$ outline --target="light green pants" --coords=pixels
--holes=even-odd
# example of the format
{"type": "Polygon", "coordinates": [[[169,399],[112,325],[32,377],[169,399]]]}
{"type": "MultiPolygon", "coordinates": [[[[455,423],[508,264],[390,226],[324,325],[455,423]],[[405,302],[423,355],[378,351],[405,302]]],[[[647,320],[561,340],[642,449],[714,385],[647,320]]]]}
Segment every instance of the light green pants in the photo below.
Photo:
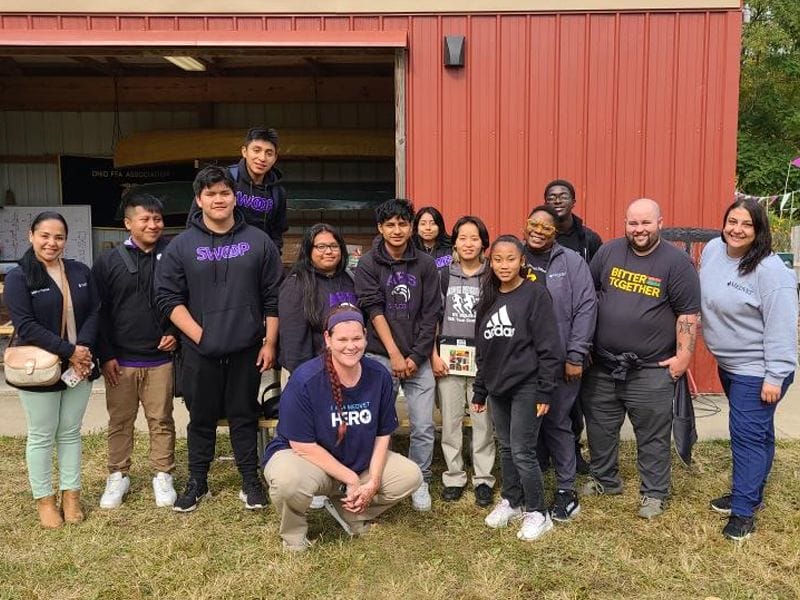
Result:
{"type": "Polygon", "coordinates": [[[79,490],[81,486],[81,425],[91,391],[91,382],[83,381],[73,388],[68,388],[64,391],[38,392],[19,390],[20,401],[26,414],[27,431],[26,459],[31,489],[35,499],[53,495],[52,474],[53,461],[52,457],[54,443],[57,449],[58,459],[60,490],[79,490]]]}

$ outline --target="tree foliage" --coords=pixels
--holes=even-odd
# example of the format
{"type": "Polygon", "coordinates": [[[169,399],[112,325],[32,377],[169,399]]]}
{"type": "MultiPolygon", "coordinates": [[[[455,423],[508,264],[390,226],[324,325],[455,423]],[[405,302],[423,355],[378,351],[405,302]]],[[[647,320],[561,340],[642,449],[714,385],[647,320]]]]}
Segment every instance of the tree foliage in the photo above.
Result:
{"type": "MultiPolygon", "coordinates": [[[[800,0],[749,0],[750,22],[744,24],[742,43],[737,171],[738,185],[741,190],[754,195],[770,195],[782,191],[789,162],[800,154],[800,0]]],[[[790,189],[800,188],[800,169],[791,169],[790,189]]]]}

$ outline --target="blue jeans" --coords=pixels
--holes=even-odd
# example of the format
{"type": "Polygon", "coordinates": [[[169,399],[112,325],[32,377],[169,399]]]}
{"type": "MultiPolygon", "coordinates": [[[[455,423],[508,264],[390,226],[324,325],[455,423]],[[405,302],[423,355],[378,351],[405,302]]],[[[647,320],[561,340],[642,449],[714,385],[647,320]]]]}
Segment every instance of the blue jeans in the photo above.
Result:
{"type": "Polygon", "coordinates": [[[532,383],[522,383],[505,395],[498,397],[490,395],[489,400],[500,452],[502,481],[501,495],[513,507],[521,507],[524,512],[545,511],[542,474],[537,457],[537,441],[542,421],[536,414],[536,386],[532,383]]]}
{"type": "Polygon", "coordinates": [[[27,432],[26,459],[31,489],[35,499],[53,495],[52,477],[53,457],[53,445],[57,448],[60,490],[79,490],[81,486],[81,425],[91,392],[92,382],[83,381],[76,386],[62,391],[42,392],[19,390],[19,397],[27,418],[27,432]]]}
{"type": "MultiPolygon", "coordinates": [[[[430,482],[432,474],[431,469],[434,448],[435,430],[433,415],[435,399],[435,381],[429,359],[418,367],[418,369],[412,378],[400,379],[393,377],[393,390],[396,398],[399,387],[402,386],[406,401],[410,428],[409,451],[408,458],[418,465],[426,482],[430,482]]],[[[390,358],[368,352],[367,356],[381,363],[391,372],[390,358]]]]}
{"type": "MultiPolygon", "coordinates": [[[[719,368],[719,376],[724,390],[730,404],[729,426],[732,454],[732,514],[744,517],[751,517],[756,507],[761,504],[766,483],[773,463],[775,448],[774,417],[777,403],[769,404],[762,401],[760,396],[764,378],[737,374],[719,368]]],[[[794,378],[794,373],[785,379],[781,387],[781,399],[794,378]]]]}

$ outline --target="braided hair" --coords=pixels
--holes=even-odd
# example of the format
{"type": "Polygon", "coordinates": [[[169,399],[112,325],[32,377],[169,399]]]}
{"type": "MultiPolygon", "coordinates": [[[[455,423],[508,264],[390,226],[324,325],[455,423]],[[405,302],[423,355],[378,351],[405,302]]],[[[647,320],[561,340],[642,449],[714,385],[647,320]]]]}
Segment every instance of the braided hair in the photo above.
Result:
{"type": "MultiPolygon", "coordinates": [[[[348,426],[343,416],[343,386],[334,366],[331,350],[327,346],[324,351],[324,364],[331,386],[333,398],[339,420],[337,431],[337,447],[343,440],[348,426]]],[[[355,321],[364,326],[364,319],[360,309],[350,303],[344,303],[331,310],[326,319],[326,329],[329,336],[333,335],[333,330],[336,325],[343,322],[355,321]]]]}

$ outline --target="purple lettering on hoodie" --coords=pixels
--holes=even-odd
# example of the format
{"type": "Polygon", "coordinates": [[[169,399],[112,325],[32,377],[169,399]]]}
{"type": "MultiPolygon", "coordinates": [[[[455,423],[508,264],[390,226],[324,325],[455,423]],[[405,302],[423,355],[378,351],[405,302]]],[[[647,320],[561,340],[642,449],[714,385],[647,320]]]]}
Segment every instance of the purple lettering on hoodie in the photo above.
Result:
{"type": "Polygon", "coordinates": [[[249,252],[251,248],[249,243],[243,241],[237,243],[215,247],[201,246],[196,248],[196,257],[197,261],[220,261],[239,257],[249,252]]]}
{"type": "Polygon", "coordinates": [[[417,287],[418,282],[416,276],[406,272],[393,272],[387,280],[386,286],[389,290],[389,297],[391,300],[386,303],[386,308],[393,311],[403,310],[407,310],[411,301],[413,294],[412,290],[417,287]]]}
{"type": "Polygon", "coordinates": [[[266,198],[261,196],[248,194],[246,192],[236,191],[236,202],[238,206],[250,209],[256,212],[265,213],[270,212],[274,206],[274,201],[272,197],[266,198]]]}
{"type": "Polygon", "coordinates": [[[435,259],[436,268],[440,269],[451,264],[453,259],[452,255],[448,254],[439,257],[435,259]]]}
{"type": "Polygon", "coordinates": [[[357,305],[357,297],[353,292],[341,291],[331,292],[329,295],[329,307],[332,308],[340,305],[346,303],[357,305]]]}

